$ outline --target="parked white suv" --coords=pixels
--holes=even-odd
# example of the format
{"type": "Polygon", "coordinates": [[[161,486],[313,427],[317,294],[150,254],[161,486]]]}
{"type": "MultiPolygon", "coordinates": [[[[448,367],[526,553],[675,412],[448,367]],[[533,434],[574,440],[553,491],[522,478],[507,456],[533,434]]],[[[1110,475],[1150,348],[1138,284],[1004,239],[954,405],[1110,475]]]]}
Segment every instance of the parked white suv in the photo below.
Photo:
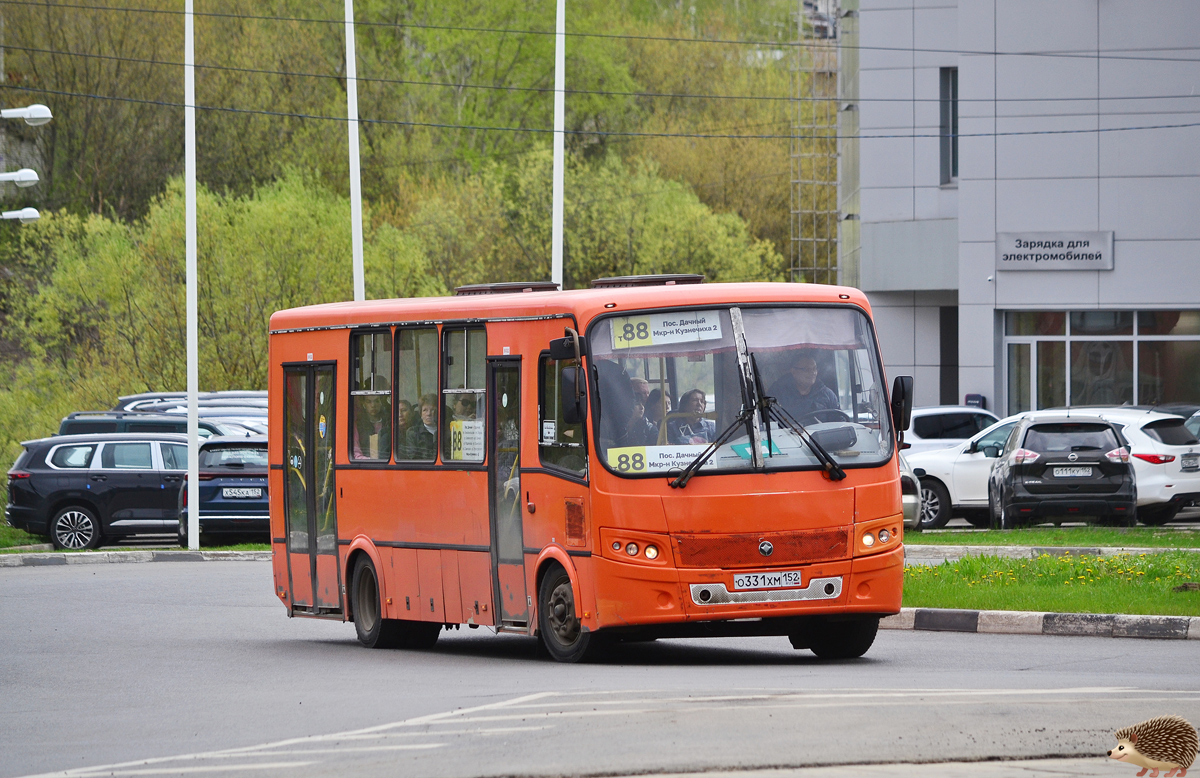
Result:
{"type": "Polygon", "coordinates": [[[907,454],[936,449],[953,447],[997,422],[998,418],[993,414],[980,408],[971,406],[933,406],[913,409],[911,422],[904,434],[907,454]]]}
{"type": "Polygon", "coordinates": [[[1026,414],[1022,413],[1005,418],[962,442],[947,448],[929,449],[915,453],[906,450],[905,455],[908,462],[920,478],[922,490],[920,529],[935,529],[944,526],[954,514],[961,514],[972,524],[980,528],[989,526],[987,483],[995,458],[1015,426],[1026,414]]]}
{"type": "Polygon", "coordinates": [[[1185,419],[1173,414],[1129,408],[1087,408],[1119,427],[1130,445],[1137,487],[1138,502],[1137,517],[1143,524],[1157,526],[1172,520],[1181,508],[1200,498],[1200,440],[1186,425],[1185,419]]]}

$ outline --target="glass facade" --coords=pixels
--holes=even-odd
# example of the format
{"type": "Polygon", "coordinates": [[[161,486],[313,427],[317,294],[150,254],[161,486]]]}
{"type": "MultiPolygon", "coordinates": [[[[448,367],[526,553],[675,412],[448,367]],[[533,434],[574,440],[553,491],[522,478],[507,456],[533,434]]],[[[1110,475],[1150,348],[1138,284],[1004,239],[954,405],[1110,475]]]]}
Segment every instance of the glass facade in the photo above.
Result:
{"type": "Polygon", "coordinates": [[[1009,414],[1027,410],[1068,406],[1185,403],[1200,403],[1200,311],[1012,311],[1005,313],[1004,332],[1006,407],[1009,414]]]}

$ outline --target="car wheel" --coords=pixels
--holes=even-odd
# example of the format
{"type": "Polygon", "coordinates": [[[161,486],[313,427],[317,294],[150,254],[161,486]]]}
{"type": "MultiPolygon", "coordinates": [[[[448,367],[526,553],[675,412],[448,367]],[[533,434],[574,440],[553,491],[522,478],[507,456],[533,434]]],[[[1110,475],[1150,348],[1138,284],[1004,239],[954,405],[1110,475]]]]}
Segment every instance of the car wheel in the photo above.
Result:
{"type": "Polygon", "coordinates": [[[948,491],[941,482],[931,479],[921,480],[922,498],[921,512],[917,526],[922,530],[937,529],[945,526],[951,518],[951,503],[948,491]]]}
{"type": "Polygon", "coordinates": [[[596,633],[585,631],[579,621],[570,578],[562,566],[554,562],[542,579],[538,592],[538,624],[540,638],[548,654],[556,661],[568,663],[578,662],[595,653],[598,642],[596,633]]]}
{"type": "Polygon", "coordinates": [[[366,648],[393,648],[401,645],[404,631],[400,623],[394,620],[384,619],[382,615],[377,575],[373,563],[370,558],[364,555],[355,567],[351,589],[351,607],[358,639],[366,648]]]}
{"type": "Polygon", "coordinates": [[[1002,520],[1001,507],[993,489],[989,483],[988,492],[988,503],[989,527],[992,529],[1002,529],[1002,520]]]}
{"type": "Polygon", "coordinates": [[[1150,506],[1138,509],[1136,518],[1143,524],[1150,526],[1161,526],[1174,519],[1180,509],[1179,506],[1165,505],[1159,506],[1150,506]]]}
{"type": "Polygon", "coordinates": [[[59,511],[51,523],[51,537],[53,545],[58,549],[71,550],[94,549],[100,545],[102,537],[98,520],[91,510],[82,506],[69,506],[59,511]]]}
{"type": "MultiPolygon", "coordinates": [[[[812,652],[821,659],[849,659],[861,657],[871,646],[877,634],[879,622],[878,617],[867,617],[844,621],[831,621],[822,623],[810,630],[803,641],[812,652]]],[[[790,637],[794,647],[798,641],[796,637],[790,637]]]]}

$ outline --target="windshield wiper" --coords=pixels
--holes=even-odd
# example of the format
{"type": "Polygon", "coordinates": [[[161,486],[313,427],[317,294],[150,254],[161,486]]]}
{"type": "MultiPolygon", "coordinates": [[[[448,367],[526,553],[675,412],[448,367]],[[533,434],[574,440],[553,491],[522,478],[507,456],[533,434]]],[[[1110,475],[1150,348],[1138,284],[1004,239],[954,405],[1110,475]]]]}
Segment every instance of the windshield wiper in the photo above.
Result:
{"type": "Polygon", "coordinates": [[[724,431],[713,440],[684,470],[681,474],[668,483],[673,488],[683,488],[703,465],[713,456],[720,446],[727,442],[740,427],[751,423],[756,408],[752,405],[749,407],[745,407],[724,431]]]}
{"type": "Polygon", "coordinates": [[[756,393],[756,404],[762,408],[767,430],[767,453],[771,456],[771,419],[773,418],[783,426],[789,428],[811,449],[822,466],[827,476],[833,481],[843,480],[846,476],[845,472],[829,453],[804,426],[787,412],[774,398],[764,394],[755,354],[750,354],[756,393]]]}

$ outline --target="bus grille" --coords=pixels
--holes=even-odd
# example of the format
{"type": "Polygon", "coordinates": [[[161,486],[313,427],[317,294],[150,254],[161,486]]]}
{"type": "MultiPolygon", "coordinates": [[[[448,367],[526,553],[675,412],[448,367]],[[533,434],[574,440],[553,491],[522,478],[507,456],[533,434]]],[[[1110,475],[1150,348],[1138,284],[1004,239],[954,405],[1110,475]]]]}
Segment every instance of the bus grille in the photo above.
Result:
{"type": "Polygon", "coordinates": [[[733,534],[729,535],[699,534],[672,534],[677,563],[680,567],[709,568],[737,568],[805,564],[843,559],[849,554],[849,528],[837,528],[805,531],[733,534]],[[773,550],[768,557],[760,553],[760,543],[768,540],[773,550]]]}

